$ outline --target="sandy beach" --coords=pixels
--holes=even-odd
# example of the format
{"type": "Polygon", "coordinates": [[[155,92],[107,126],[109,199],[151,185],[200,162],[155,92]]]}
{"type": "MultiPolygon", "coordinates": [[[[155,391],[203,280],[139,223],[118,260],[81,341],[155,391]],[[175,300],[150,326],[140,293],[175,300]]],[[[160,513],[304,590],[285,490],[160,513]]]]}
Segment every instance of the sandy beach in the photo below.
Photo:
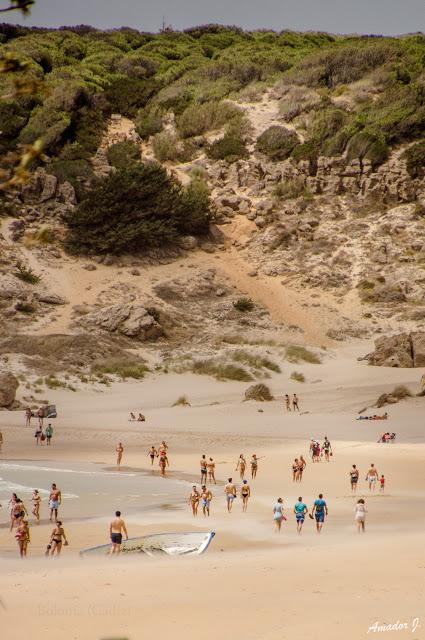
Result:
{"type": "Polygon", "coordinates": [[[35,445],[33,425],[26,429],[22,412],[0,412],[4,443],[0,461],[0,523],[2,628],[9,638],[22,638],[30,624],[35,637],[87,640],[91,638],[139,638],[160,632],[179,638],[231,638],[240,633],[247,638],[307,638],[323,632],[329,638],[363,638],[373,624],[408,624],[399,632],[402,637],[425,638],[422,615],[424,598],[423,532],[425,521],[423,399],[413,397],[389,408],[389,421],[357,421],[358,410],[373,404],[379,394],[401,382],[416,392],[419,378],[410,370],[374,368],[356,360],[370,345],[360,343],[329,352],[321,366],[300,365],[308,383],[289,381],[286,373],[275,375],[268,383],[277,399],[271,403],[242,402],[245,383],[223,382],[192,375],[151,376],[141,382],[118,383],[103,391],[52,391],[48,398],[59,408],[51,447],[35,445]],[[215,538],[204,556],[162,557],[79,558],[78,552],[84,548],[108,542],[108,524],[116,508],[122,511],[131,537],[169,531],[216,531],[215,538]],[[29,507],[32,489],[38,487],[42,496],[41,523],[36,527],[31,516],[31,540],[28,559],[19,561],[16,541],[8,528],[7,498],[15,489],[29,507]],[[238,496],[231,514],[227,514],[223,486],[230,476],[241,486],[235,467],[239,454],[260,456],[258,477],[250,483],[252,494],[245,515],[238,496]],[[217,485],[212,485],[211,518],[193,517],[187,502],[192,483],[199,483],[199,458],[204,453],[215,458],[217,485]],[[64,492],[60,513],[70,543],[59,559],[45,559],[44,552],[53,525],[48,521],[47,495],[52,481],[64,492]],[[293,505],[300,495],[310,508],[321,491],[330,509],[322,533],[317,535],[313,522],[307,518],[301,535],[297,535],[293,505]],[[366,534],[358,534],[354,522],[355,498],[351,492],[348,472],[354,463],[361,473],[356,498],[365,497],[367,511],[366,534]],[[147,449],[163,440],[169,444],[170,469],[165,479],[160,478],[156,460],[151,468],[147,449]],[[334,454],[330,462],[310,463],[309,438],[323,439],[326,434],[331,441],[334,454]],[[384,494],[370,493],[364,477],[372,461],[387,480],[384,494]],[[286,518],[279,535],[274,532],[272,509],[278,495],[283,498],[286,518]],[[292,482],[291,463],[302,453],[308,464],[301,484],[292,482]],[[300,395],[300,415],[285,412],[281,395],[286,392],[300,395]],[[377,444],[380,433],[387,430],[398,433],[395,444],[377,444]],[[115,446],[119,440],[125,445],[121,471],[115,468],[115,446]],[[146,423],[129,422],[129,411],[144,411],[146,423]],[[170,406],[184,392],[189,396],[191,407],[170,406]]]}

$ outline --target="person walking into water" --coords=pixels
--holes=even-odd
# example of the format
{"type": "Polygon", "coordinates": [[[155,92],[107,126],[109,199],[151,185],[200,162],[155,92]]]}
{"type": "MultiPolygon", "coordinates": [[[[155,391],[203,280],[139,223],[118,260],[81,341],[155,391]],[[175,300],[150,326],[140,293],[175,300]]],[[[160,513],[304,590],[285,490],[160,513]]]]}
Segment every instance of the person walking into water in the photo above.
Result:
{"type": "Polygon", "coordinates": [[[201,504],[204,517],[208,516],[209,518],[210,512],[210,507],[211,501],[213,497],[211,490],[209,489],[204,485],[202,486],[201,499],[201,504]]]}
{"type": "Polygon", "coordinates": [[[206,484],[207,478],[207,463],[206,456],[204,453],[200,461],[201,481],[201,485],[206,484]]]}
{"type": "Polygon", "coordinates": [[[123,454],[124,450],[123,446],[121,442],[119,442],[116,448],[117,458],[117,467],[120,468],[123,454]]]}
{"type": "Polygon", "coordinates": [[[315,500],[312,511],[312,515],[316,521],[316,526],[317,534],[321,532],[325,519],[328,515],[328,510],[326,502],[323,498],[323,494],[319,494],[318,499],[315,500]]]}
{"type": "Polygon", "coordinates": [[[242,500],[242,508],[243,512],[247,512],[248,501],[250,497],[251,493],[251,491],[247,480],[243,480],[243,483],[240,492],[242,500]]]}
{"type": "Polygon", "coordinates": [[[237,464],[237,466],[235,470],[238,471],[239,469],[239,472],[241,480],[245,479],[244,478],[245,471],[246,467],[246,461],[243,454],[240,454],[237,464]]]}
{"type": "Polygon", "coordinates": [[[236,487],[233,482],[232,478],[228,478],[228,482],[225,486],[224,491],[225,491],[227,507],[227,511],[230,513],[232,509],[234,499],[236,498],[237,492],[236,487]]]}
{"type": "Polygon", "coordinates": [[[356,493],[357,486],[359,478],[359,472],[355,464],[353,464],[351,469],[349,473],[350,477],[351,489],[353,493],[356,493]]]}
{"type": "Polygon", "coordinates": [[[308,514],[308,509],[305,503],[303,502],[302,497],[298,497],[298,501],[294,504],[294,513],[296,518],[297,532],[299,534],[301,534],[303,524],[304,524],[306,514],[308,514]]]}
{"type": "Polygon", "coordinates": [[[297,396],[295,392],[293,395],[292,404],[294,413],[296,411],[300,412],[299,411],[299,401],[297,396]]]}
{"type": "Polygon", "coordinates": [[[192,490],[189,496],[189,503],[192,509],[193,517],[197,516],[200,497],[200,493],[197,489],[196,485],[193,485],[192,490]]]}
{"type": "Polygon", "coordinates": [[[325,457],[325,459],[328,463],[330,460],[330,456],[333,456],[331,444],[326,435],[323,443],[322,447],[325,457]]]}
{"type": "Polygon", "coordinates": [[[357,503],[355,507],[355,521],[357,525],[358,532],[365,532],[365,522],[367,510],[366,511],[365,503],[364,499],[360,498],[357,503]]]}
{"type": "Polygon", "coordinates": [[[275,525],[275,531],[280,533],[281,529],[281,525],[283,520],[287,521],[287,519],[283,513],[283,499],[279,497],[273,508],[273,518],[275,525]]]}
{"type": "Polygon", "coordinates": [[[158,457],[158,453],[155,447],[152,445],[149,451],[148,456],[150,457],[151,461],[151,466],[153,466],[155,457],[158,457]]]}
{"type": "Polygon", "coordinates": [[[210,484],[212,483],[216,484],[215,473],[215,464],[214,459],[210,457],[208,462],[207,463],[208,480],[210,484]]]}
{"type": "Polygon", "coordinates": [[[122,539],[123,533],[128,541],[128,535],[126,525],[124,521],[121,517],[121,512],[116,510],[115,514],[115,518],[111,521],[109,531],[110,532],[111,546],[110,554],[119,554],[121,550],[122,539]]]}
{"type": "Polygon", "coordinates": [[[39,512],[40,508],[41,498],[38,490],[36,488],[33,492],[32,498],[31,500],[33,504],[32,513],[34,516],[36,520],[37,524],[39,524],[40,518],[39,512]]]}
{"type": "Polygon", "coordinates": [[[61,503],[61,491],[57,487],[57,486],[54,482],[51,487],[49,498],[50,517],[49,518],[51,522],[54,514],[55,520],[57,523],[58,509],[61,503]]]}
{"type": "Polygon", "coordinates": [[[373,463],[371,463],[371,465],[367,473],[366,479],[367,483],[368,481],[369,491],[375,491],[376,485],[376,483],[378,479],[378,472],[375,467],[373,463]]]}

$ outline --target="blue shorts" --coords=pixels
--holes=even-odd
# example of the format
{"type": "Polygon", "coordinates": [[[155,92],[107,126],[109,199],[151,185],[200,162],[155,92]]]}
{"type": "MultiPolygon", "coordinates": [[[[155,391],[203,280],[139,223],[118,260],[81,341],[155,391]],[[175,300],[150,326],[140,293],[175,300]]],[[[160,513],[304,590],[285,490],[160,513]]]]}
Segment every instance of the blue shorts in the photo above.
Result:
{"type": "Polygon", "coordinates": [[[296,521],[299,522],[304,522],[305,520],[305,514],[303,513],[296,513],[296,521]]]}
{"type": "Polygon", "coordinates": [[[325,516],[324,512],[321,512],[317,513],[316,511],[315,516],[316,522],[323,523],[325,518],[325,516]]]}

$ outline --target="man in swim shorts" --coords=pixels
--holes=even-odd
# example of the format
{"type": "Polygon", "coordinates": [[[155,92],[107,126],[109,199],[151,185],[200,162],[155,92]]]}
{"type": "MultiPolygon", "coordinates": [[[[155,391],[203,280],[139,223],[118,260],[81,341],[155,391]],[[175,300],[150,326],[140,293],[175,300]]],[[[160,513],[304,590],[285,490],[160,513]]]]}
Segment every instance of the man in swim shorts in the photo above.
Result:
{"type": "Polygon", "coordinates": [[[229,513],[231,512],[233,504],[234,499],[236,498],[237,492],[236,488],[233,482],[232,478],[229,478],[227,484],[226,484],[224,489],[226,497],[227,505],[227,509],[229,513]]]}
{"type": "Polygon", "coordinates": [[[207,480],[207,463],[206,456],[204,453],[200,461],[201,482],[201,486],[205,484],[207,480]]]}
{"type": "Polygon", "coordinates": [[[328,514],[328,510],[326,502],[323,498],[323,494],[319,494],[318,499],[315,500],[312,511],[312,515],[315,517],[316,522],[316,526],[317,534],[321,532],[325,518],[328,514]]]}
{"type": "Polygon", "coordinates": [[[55,516],[55,522],[57,522],[58,510],[61,503],[61,491],[57,487],[54,482],[51,487],[51,491],[49,496],[50,520],[51,522],[53,517],[53,512],[55,516]]]}
{"type": "Polygon", "coordinates": [[[210,504],[213,496],[211,490],[209,489],[204,485],[202,486],[201,499],[201,504],[204,517],[210,515],[210,504]]]}
{"type": "Polygon", "coordinates": [[[305,520],[305,516],[308,512],[308,509],[306,505],[302,500],[302,497],[299,497],[297,502],[295,504],[294,508],[294,512],[296,517],[297,531],[298,534],[301,534],[302,527],[305,520]]]}
{"type": "Polygon", "coordinates": [[[117,465],[119,469],[120,467],[124,450],[123,446],[121,442],[119,442],[116,448],[117,458],[117,465]]]}
{"type": "Polygon", "coordinates": [[[371,465],[367,473],[366,480],[368,483],[369,487],[369,491],[375,491],[376,485],[379,475],[373,463],[371,463],[371,465]]]}
{"type": "Polygon", "coordinates": [[[123,532],[128,540],[128,535],[125,523],[121,516],[121,512],[116,510],[114,520],[110,524],[110,537],[112,546],[111,547],[110,554],[119,554],[121,550],[122,538],[123,532]]]}
{"type": "Polygon", "coordinates": [[[328,463],[330,460],[330,456],[332,453],[332,449],[331,444],[327,437],[326,435],[324,441],[322,445],[322,450],[324,451],[325,459],[328,463]]]}

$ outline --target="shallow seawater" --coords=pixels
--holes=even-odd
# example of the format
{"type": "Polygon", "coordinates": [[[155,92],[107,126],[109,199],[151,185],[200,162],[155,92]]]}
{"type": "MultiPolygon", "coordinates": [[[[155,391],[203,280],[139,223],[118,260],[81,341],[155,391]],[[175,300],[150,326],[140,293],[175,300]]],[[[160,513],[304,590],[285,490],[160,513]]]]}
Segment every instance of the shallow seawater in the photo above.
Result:
{"type": "Polygon", "coordinates": [[[127,514],[152,508],[181,503],[187,495],[189,483],[181,480],[164,479],[148,472],[123,468],[120,472],[101,465],[86,463],[23,461],[0,462],[0,502],[3,506],[0,517],[2,522],[8,519],[7,503],[14,491],[22,500],[29,511],[33,489],[38,489],[42,498],[41,515],[43,519],[47,514],[47,502],[51,484],[55,483],[62,493],[62,503],[59,514],[66,518],[86,518],[109,514],[118,509],[127,514]]]}

